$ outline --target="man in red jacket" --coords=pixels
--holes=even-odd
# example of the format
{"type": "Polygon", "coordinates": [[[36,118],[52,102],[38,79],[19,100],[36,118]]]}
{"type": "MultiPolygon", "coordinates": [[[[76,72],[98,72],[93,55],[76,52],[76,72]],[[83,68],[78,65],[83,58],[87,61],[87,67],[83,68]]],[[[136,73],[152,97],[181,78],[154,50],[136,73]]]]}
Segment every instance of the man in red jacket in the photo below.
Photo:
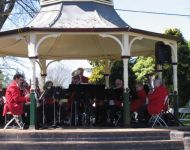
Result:
{"type": "Polygon", "coordinates": [[[162,83],[160,79],[156,79],[154,82],[154,91],[149,92],[148,97],[147,95],[148,99],[148,103],[147,108],[149,114],[152,115],[159,114],[164,108],[165,107],[164,104],[166,96],[168,96],[168,94],[169,94],[167,89],[166,88],[162,83]]]}
{"type": "Polygon", "coordinates": [[[79,73],[80,83],[88,83],[89,81],[88,77],[86,77],[82,74],[84,74],[84,69],[83,68],[79,68],[77,69],[79,73]]]}
{"type": "Polygon", "coordinates": [[[30,101],[29,98],[29,94],[24,96],[21,93],[20,87],[21,85],[24,81],[24,76],[21,74],[18,73],[14,75],[12,83],[7,87],[6,93],[5,98],[6,96],[6,104],[8,107],[8,109],[12,114],[17,115],[22,115],[23,113],[23,107],[24,103],[30,101]]]}

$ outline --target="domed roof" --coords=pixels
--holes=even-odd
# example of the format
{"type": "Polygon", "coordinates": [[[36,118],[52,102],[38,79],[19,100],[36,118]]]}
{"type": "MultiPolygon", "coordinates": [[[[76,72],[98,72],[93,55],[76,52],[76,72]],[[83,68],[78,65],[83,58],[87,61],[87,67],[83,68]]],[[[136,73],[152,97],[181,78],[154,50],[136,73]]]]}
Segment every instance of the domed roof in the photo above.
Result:
{"type": "Polygon", "coordinates": [[[112,2],[108,0],[87,0],[82,2],[78,0],[70,2],[69,1],[61,0],[51,0],[47,1],[43,0],[41,3],[43,4],[39,13],[32,21],[28,26],[28,27],[41,28],[45,27],[54,28],[122,28],[129,27],[129,25],[122,20],[114,9],[112,5],[106,4],[102,2],[107,1],[112,2]]]}

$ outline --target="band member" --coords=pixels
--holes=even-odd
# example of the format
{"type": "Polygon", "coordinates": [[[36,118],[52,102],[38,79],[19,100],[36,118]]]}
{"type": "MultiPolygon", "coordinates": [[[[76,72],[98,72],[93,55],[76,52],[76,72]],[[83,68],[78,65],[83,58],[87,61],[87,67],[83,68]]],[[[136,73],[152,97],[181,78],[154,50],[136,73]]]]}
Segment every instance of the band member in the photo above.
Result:
{"type": "Polygon", "coordinates": [[[73,84],[88,83],[89,79],[83,75],[84,73],[84,69],[83,68],[79,68],[73,72],[72,75],[72,84],[73,84]]]}
{"type": "Polygon", "coordinates": [[[5,94],[6,100],[5,107],[3,107],[7,109],[4,109],[3,115],[5,116],[7,112],[7,111],[12,112],[10,113],[14,115],[18,115],[20,116],[24,114],[23,107],[23,106],[25,103],[30,101],[29,96],[29,94],[25,95],[22,95],[21,89],[20,88],[22,84],[24,81],[24,76],[21,74],[18,73],[14,75],[12,83],[7,87],[6,92],[6,96],[5,94]]]}
{"type": "MultiPolygon", "coordinates": [[[[30,101],[28,101],[24,103],[23,108],[24,112],[22,116],[22,120],[23,120],[25,126],[24,127],[25,129],[29,128],[30,120],[30,101]]],[[[30,95],[30,92],[31,86],[24,80],[21,84],[20,86],[21,96],[25,96],[30,95]]]]}
{"type": "Polygon", "coordinates": [[[146,105],[139,109],[138,116],[139,121],[145,123],[146,126],[148,122],[151,115],[157,114],[161,112],[161,110],[163,110],[165,106],[164,105],[165,99],[168,94],[168,90],[166,88],[162,83],[161,79],[157,78],[159,79],[154,80],[153,85],[154,83],[154,89],[149,92],[147,96],[148,100],[147,105],[146,105]]]}
{"type": "Polygon", "coordinates": [[[149,114],[151,115],[160,113],[163,108],[164,108],[164,104],[166,96],[168,96],[168,94],[169,94],[167,89],[162,83],[161,79],[156,79],[154,82],[154,88],[156,88],[152,91],[150,91],[147,97],[148,97],[148,104],[147,109],[149,114]]]}
{"type": "Polygon", "coordinates": [[[45,102],[45,118],[46,124],[50,125],[50,124],[52,125],[53,124],[54,116],[54,107],[55,99],[53,97],[53,91],[54,93],[53,88],[53,82],[51,81],[47,81],[44,86],[44,90],[45,90],[47,91],[44,97],[45,99],[44,98],[45,102]]]}
{"type": "Polygon", "coordinates": [[[139,83],[136,84],[136,96],[137,96],[135,100],[134,98],[131,102],[131,109],[130,107],[131,111],[132,112],[138,112],[139,108],[143,106],[144,104],[145,106],[146,96],[147,94],[146,93],[144,89],[144,88],[143,84],[139,82],[139,83]]]}
{"type": "Polygon", "coordinates": [[[88,83],[89,81],[89,79],[83,75],[84,73],[84,69],[83,68],[79,68],[77,69],[79,73],[80,83],[88,83]]]}

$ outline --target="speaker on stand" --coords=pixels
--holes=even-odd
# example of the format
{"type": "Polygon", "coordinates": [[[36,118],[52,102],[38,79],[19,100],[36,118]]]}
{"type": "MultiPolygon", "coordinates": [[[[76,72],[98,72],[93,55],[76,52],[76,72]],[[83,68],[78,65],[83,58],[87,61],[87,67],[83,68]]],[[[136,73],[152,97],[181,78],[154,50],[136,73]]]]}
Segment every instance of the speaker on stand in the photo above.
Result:
{"type": "Polygon", "coordinates": [[[162,78],[163,66],[165,64],[171,64],[172,62],[171,55],[172,57],[171,52],[171,48],[170,46],[163,43],[164,42],[158,41],[160,42],[156,42],[155,45],[155,63],[156,61],[155,68],[157,69],[155,69],[158,74],[159,78],[163,79],[162,78]]]}
{"type": "Polygon", "coordinates": [[[165,44],[162,42],[156,42],[155,47],[155,57],[156,63],[157,65],[170,64],[172,63],[171,56],[171,48],[170,46],[165,44]]]}

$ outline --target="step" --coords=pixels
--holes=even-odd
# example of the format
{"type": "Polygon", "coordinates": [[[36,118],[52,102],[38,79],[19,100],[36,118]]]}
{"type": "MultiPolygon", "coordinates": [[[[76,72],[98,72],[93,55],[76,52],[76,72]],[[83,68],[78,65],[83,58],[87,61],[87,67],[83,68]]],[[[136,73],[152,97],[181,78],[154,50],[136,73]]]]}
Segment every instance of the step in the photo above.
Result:
{"type": "Polygon", "coordinates": [[[53,150],[51,149],[58,150],[107,150],[128,150],[126,149],[135,150],[180,150],[184,149],[183,143],[182,141],[170,140],[161,140],[157,141],[100,141],[96,142],[88,141],[72,141],[68,142],[62,141],[50,141],[46,142],[32,141],[9,141],[1,142],[0,145],[0,149],[3,150],[20,150],[21,148],[24,150],[53,150]]]}
{"type": "Polygon", "coordinates": [[[165,129],[73,129],[67,130],[69,129],[47,130],[18,130],[8,129],[6,130],[0,130],[0,141],[111,141],[138,141],[159,140],[169,140],[170,138],[170,130],[165,129]]]}

